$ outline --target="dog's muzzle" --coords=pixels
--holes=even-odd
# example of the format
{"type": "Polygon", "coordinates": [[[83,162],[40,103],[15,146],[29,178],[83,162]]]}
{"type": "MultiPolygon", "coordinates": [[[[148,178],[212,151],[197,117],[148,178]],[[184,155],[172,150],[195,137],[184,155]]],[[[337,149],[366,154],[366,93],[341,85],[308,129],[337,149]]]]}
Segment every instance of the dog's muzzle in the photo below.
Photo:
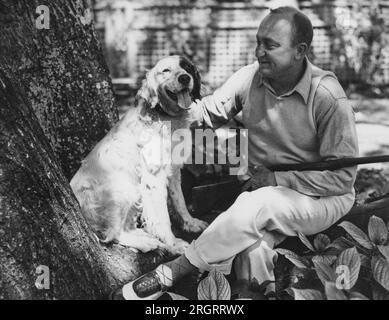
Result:
{"type": "MultiPolygon", "coordinates": [[[[184,89],[178,92],[173,92],[166,88],[165,87],[166,96],[180,108],[185,110],[189,109],[192,102],[190,91],[189,89],[184,89]]],[[[190,77],[189,80],[190,82],[190,77]]]]}

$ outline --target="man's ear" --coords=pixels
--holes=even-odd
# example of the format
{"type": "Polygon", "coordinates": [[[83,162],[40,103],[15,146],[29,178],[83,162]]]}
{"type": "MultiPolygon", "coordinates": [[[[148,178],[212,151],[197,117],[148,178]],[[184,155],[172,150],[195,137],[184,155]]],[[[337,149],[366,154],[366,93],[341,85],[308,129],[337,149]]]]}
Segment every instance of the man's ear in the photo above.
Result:
{"type": "Polygon", "coordinates": [[[139,98],[143,98],[149,104],[151,108],[155,108],[158,103],[157,86],[156,82],[154,78],[153,70],[151,70],[147,72],[145,80],[143,80],[142,85],[142,87],[138,90],[137,97],[139,98]]]}
{"type": "Polygon", "coordinates": [[[304,42],[302,43],[297,44],[296,49],[296,58],[297,60],[301,60],[307,53],[308,55],[309,46],[305,43],[304,42]]]}

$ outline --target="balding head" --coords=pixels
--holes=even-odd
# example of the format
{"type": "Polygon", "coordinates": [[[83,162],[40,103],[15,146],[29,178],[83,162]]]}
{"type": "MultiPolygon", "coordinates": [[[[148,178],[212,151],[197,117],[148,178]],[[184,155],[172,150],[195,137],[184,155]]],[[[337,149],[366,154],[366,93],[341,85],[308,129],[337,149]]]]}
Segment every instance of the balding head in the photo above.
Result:
{"type": "Polygon", "coordinates": [[[305,43],[308,48],[311,44],[313,36],[313,29],[312,24],[310,20],[307,16],[297,9],[293,7],[284,6],[275,9],[271,9],[269,14],[265,17],[264,21],[270,19],[282,19],[286,20],[291,24],[292,28],[292,44],[296,45],[300,43],[305,43]]]}

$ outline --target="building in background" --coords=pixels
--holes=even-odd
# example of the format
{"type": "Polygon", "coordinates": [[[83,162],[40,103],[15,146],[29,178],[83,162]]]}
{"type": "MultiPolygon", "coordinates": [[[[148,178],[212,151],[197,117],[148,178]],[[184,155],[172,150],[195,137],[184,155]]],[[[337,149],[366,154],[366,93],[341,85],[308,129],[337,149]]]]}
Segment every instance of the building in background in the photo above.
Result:
{"type": "Polygon", "coordinates": [[[314,28],[314,37],[310,58],[317,66],[335,71],[343,85],[363,83],[382,88],[389,84],[389,22],[384,18],[389,16],[389,0],[374,1],[358,0],[309,1],[281,0],[266,1],[262,0],[235,1],[207,0],[170,0],[166,1],[146,0],[95,0],[94,9],[96,26],[100,35],[111,74],[116,83],[127,83],[137,88],[145,74],[160,58],[172,54],[184,54],[194,61],[200,70],[204,81],[210,88],[215,88],[222,84],[233,72],[245,65],[254,61],[255,36],[259,23],[268,12],[269,8],[281,5],[290,5],[297,6],[311,18],[314,28]]]}

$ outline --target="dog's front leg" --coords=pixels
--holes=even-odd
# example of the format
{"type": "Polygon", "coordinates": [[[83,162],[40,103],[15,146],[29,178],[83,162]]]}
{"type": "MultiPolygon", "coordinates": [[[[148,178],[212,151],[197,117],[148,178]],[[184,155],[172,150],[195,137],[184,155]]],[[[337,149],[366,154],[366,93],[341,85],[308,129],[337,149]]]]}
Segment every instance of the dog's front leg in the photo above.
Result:
{"type": "Polygon", "coordinates": [[[189,244],[183,240],[175,237],[171,229],[171,224],[167,204],[167,195],[166,180],[159,178],[149,176],[148,180],[145,184],[142,192],[143,208],[143,217],[145,221],[145,230],[149,233],[158,238],[167,245],[169,251],[175,254],[182,254],[189,244]]]}
{"type": "Polygon", "coordinates": [[[176,212],[182,217],[183,221],[183,227],[185,231],[196,233],[203,231],[208,225],[205,221],[192,217],[187,209],[181,186],[181,174],[180,169],[175,169],[173,175],[169,179],[169,184],[168,186],[169,194],[172,200],[173,206],[176,212]]]}

